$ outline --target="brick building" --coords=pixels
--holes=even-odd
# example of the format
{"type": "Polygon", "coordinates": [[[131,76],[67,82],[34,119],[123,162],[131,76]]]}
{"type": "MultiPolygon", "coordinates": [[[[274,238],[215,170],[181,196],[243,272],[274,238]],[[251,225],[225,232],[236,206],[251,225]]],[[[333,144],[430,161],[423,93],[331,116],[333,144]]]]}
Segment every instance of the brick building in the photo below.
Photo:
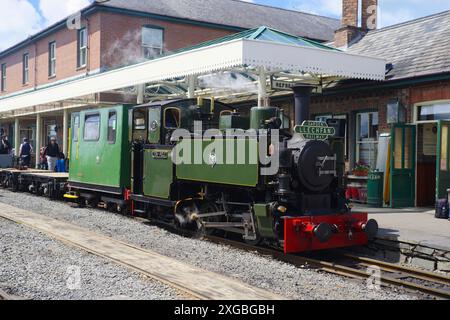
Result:
{"type": "MultiPolygon", "coordinates": [[[[366,15],[362,19],[362,25],[356,25],[359,20],[357,1],[351,0],[343,0],[343,18],[341,28],[336,31],[335,46],[352,53],[385,58],[388,63],[385,82],[344,81],[330,85],[313,98],[311,110],[314,118],[323,120],[329,118],[347,118],[347,153],[349,166],[353,167],[357,163],[365,163],[374,168],[378,166],[377,162],[383,155],[378,156],[382,141],[381,135],[385,133],[391,134],[391,139],[397,138],[396,142],[392,140],[394,173],[406,176],[390,183],[398,194],[400,189],[408,190],[403,199],[407,205],[428,206],[434,205],[436,197],[446,197],[446,190],[450,185],[447,175],[449,168],[448,141],[448,124],[438,122],[450,118],[450,20],[450,11],[376,30],[371,30],[366,23],[366,15]],[[403,119],[396,119],[398,109],[405,114],[403,119]],[[409,124],[402,130],[398,122],[409,124]]],[[[377,0],[363,1],[363,15],[370,10],[370,5],[377,5],[377,0]]]]}
{"type": "MultiPolygon", "coordinates": [[[[322,42],[331,40],[339,22],[334,19],[234,0],[193,0],[189,1],[165,0],[153,1],[131,0],[112,0],[105,2],[96,2],[81,11],[80,25],[76,27],[77,21],[75,16],[57,23],[0,53],[1,77],[0,99],[9,97],[59,84],[73,79],[86,77],[116,68],[135,63],[182,48],[266,24],[277,29],[322,42]],[[266,20],[270,16],[270,23],[266,20]]],[[[11,141],[17,144],[19,140],[14,135],[15,127],[21,127],[18,131],[20,138],[28,137],[34,146],[39,120],[44,142],[54,135],[67,149],[66,135],[62,129],[68,120],[69,114],[61,107],[55,106],[44,113],[34,109],[19,113],[4,114],[0,116],[1,128],[11,141]]],[[[129,97],[118,96],[113,94],[99,94],[79,102],[81,106],[115,102],[136,102],[136,95],[129,97]]]]}

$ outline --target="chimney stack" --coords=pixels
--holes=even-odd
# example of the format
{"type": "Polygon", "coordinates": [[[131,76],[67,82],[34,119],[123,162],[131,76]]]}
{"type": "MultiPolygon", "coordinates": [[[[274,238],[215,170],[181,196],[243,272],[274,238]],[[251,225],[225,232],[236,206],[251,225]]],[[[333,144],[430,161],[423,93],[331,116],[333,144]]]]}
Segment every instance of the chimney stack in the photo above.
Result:
{"type": "Polygon", "coordinates": [[[364,35],[367,31],[376,29],[377,25],[377,12],[378,0],[347,0],[342,0],[342,16],[341,27],[335,33],[335,39],[334,43],[336,48],[343,48],[347,47],[356,39],[364,35]],[[362,10],[360,15],[359,8],[360,1],[362,10]],[[358,25],[361,20],[361,26],[358,25]]]}
{"type": "Polygon", "coordinates": [[[342,27],[352,26],[353,27],[357,27],[358,25],[359,11],[359,7],[358,0],[343,0],[342,19],[342,27]]]}

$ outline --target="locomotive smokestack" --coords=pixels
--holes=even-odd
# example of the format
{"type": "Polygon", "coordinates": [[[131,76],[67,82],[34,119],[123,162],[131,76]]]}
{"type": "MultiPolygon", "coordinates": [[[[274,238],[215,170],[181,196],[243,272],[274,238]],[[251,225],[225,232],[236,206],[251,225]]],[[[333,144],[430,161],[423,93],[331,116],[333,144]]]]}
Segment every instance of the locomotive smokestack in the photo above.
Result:
{"type": "Polygon", "coordinates": [[[291,88],[294,92],[295,106],[295,125],[301,125],[304,121],[309,120],[310,114],[310,105],[311,95],[313,87],[309,86],[298,86],[291,88]]]}

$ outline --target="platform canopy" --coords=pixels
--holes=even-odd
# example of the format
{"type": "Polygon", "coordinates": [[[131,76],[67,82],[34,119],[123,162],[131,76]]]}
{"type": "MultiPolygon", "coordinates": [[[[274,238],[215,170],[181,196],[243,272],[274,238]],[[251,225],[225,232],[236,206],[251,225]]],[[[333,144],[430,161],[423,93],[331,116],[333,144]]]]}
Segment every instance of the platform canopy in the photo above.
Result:
{"type": "Polygon", "coordinates": [[[14,94],[0,99],[0,116],[17,115],[15,111],[40,112],[47,107],[53,108],[57,105],[65,107],[87,103],[82,97],[88,97],[100,93],[138,94],[138,87],[144,88],[145,100],[152,100],[183,97],[212,96],[225,102],[234,102],[253,99],[259,96],[282,94],[283,88],[273,88],[273,80],[286,86],[284,93],[291,92],[288,84],[312,84],[318,87],[324,87],[340,79],[360,79],[381,81],[385,79],[386,61],[382,59],[350,54],[322,44],[265,27],[260,27],[177,51],[151,60],[80,78],[59,83],[32,91],[14,94]]]}

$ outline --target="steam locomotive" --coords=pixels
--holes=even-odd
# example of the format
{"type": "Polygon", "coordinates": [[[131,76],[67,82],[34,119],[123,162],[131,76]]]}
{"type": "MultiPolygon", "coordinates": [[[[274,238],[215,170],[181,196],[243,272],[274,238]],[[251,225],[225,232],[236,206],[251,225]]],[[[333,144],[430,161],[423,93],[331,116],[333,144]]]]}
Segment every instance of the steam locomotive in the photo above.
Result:
{"type": "Polygon", "coordinates": [[[341,123],[301,122],[302,113],[298,111],[300,119],[296,119],[297,126],[291,131],[289,121],[280,109],[275,107],[253,107],[248,115],[242,115],[229,106],[210,99],[186,99],[157,102],[136,106],[124,105],[76,113],[72,115],[71,159],[67,198],[82,205],[96,206],[100,203],[119,212],[142,216],[197,234],[212,234],[235,233],[251,244],[268,243],[277,246],[286,253],[293,253],[362,245],[377,234],[378,224],[365,213],[353,213],[347,205],[344,189],[344,138],[339,134],[341,123]]]}

